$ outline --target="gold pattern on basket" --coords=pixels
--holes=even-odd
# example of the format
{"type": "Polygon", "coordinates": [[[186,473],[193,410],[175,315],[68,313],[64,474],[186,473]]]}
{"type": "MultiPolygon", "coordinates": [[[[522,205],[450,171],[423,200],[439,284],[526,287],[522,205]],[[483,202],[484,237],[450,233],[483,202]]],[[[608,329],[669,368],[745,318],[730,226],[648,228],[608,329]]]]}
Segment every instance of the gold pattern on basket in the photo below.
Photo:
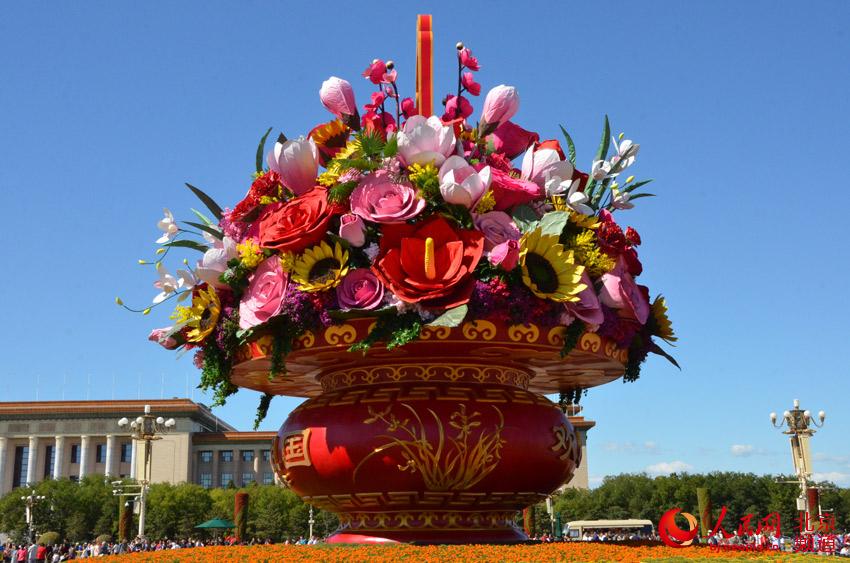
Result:
{"type": "Polygon", "coordinates": [[[407,491],[403,492],[386,492],[364,493],[304,496],[303,500],[321,509],[336,512],[346,512],[362,510],[371,510],[396,507],[420,507],[424,509],[437,510],[453,507],[466,510],[473,508],[484,511],[500,509],[504,507],[515,507],[519,508],[536,504],[545,500],[547,494],[536,492],[510,492],[506,491],[474,493],[459,491],[407,491]]]}
{"type": "Polygon", "coordinates": [[[553,427],[553,431],[556,442],[550,449],[558,455],[560,460],[572,459],[575,463],[576,467],[580,464],[581,458],[581,448],[579,447],[575,432],[567,426],[563,425],[553,427]]]}
{"type": "Polygon", "coordinates": [[[500,437],[504,426],[504,418],[498,407],[490,405],[498,415],[499,421],[490,431],[482,426],[481,413],[477,411],[468,414],[463,403],[449,416],[448,426],[456,430],[455,436],[447,439],[443,421],[432,409],[427,409],[436,424],[436,440],[427,435],[425,424],[417,410],[405,403],[400,404],[407,412],[402,419],[392,413],[392,404],[382,411],[368,406],[369,418],[363,420],[365,424],[383,423],[388,433],[380,436],[385,442],[363,458],[354,470],[353,481],[364,463],[380,453],[397,447],[405,463],[397,465],[400,471],[420,474],[427,489],[433,491],[465,490],[471,488],[493,471],[501,459],[501,449],[506,442],[500,437]]]}
{"type": "Polygon", "coordinates": [[[324,337],[328,344],[335,346],[342,344],[351,345],[357,338],[357,332],[354,326],[347,324],[329,326],[325,331],[324,337]]]}
{"type": "Polygon", "coordinates": [[[539,339],[540,332],[537,326],[533,324],[525,325],[519,324],[509,326],[507,332],[510,339],[515,342],[526,341],[524,342],[533,343],[539,339]]]}
{"type": "Polygon", "coordinates": [[[444,326],[424,326],[420,334],[420,338],[423,340],[428,340],[432,338],[439,340],[445,340],[451,335],[451,328],[444,326]]]}
{"type": "Polygon", "coordinates": [[[402,381],[424,382],[439,381],[457,382],[461,380],[474,381],[480,383],[488,382],[519,387],[523,389],[528,388],[531,377],[528,373],[515,368],[466,364],[442,365],[417,363],[413,364],[382,365],[357,368],[349,368],[344,371],[327,373],[318,378],[324,392],[360,385],[391,383],[402,381]]]}
{"type": "Polygon", "coordinates": [[[423,530],[446,530],[469,531],[481,529],[516,529],[515,519],[516,511],[474,512],[446,511],[433,511],[415,512],[406,511],[389,514],[385,513],[360,512],[344,513],[339,514],[340,529],[344,531],[403,531],[412,529],[423,530]]]}
{"type": "Polygon", "coordinates": [[[489,341],[494,339],[497,333],[497,329],[494,323],[484,320],[476,320],[469,322],[463,323],[462,328],[462,333],[465,338],[469,340],[482,340],[489,341]]]}
{"type": "Polygon", "coordinates": [[[315,343],[315,335],[310,331],[306,331],[296,339],[296,343],[300,348],[304,349],[313,347],[315,343]]]}
{"type": "Polygon", "coordinates": [[[581,336],[577,347],[579,350],[597,353],[600,349],[602,345],[602,338],[598,335],[594,333],[586,333],[581,336]]]}
{"type": "Polygon", "coordinates": [[[282,451],[282,460],[285,470],[297,466],[306,466],[308,467],[312,465],[309,454],[310,427],[306,429],[288,433],[282,437],[283,444],[282,451]]]}

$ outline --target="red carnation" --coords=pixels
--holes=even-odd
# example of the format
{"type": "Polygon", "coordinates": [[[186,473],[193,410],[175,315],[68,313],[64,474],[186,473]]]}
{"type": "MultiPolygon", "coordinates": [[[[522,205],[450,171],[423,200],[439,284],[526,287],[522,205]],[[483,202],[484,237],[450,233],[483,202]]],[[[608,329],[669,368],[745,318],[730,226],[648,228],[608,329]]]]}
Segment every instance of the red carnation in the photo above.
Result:
{"type": "Polygon", "coordinates": [[[230,215],[231,221],[238,221],[258,205],[263,197],[271,197],[275,198],[279,196],[279,191],[282,186],[281,178],[277,172],[271,171],[259,176],[255,179],[245,197],[235,207],[230,215]]]}

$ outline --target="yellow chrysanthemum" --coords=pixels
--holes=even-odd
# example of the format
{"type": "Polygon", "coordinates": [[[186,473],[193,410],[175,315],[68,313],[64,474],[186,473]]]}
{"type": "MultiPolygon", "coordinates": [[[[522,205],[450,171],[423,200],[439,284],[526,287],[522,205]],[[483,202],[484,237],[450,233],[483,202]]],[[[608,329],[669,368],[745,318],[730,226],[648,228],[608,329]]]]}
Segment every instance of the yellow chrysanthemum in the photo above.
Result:
{"type": "Polygon", "coordinates": [[[291,279],[299,284],[301,291],[312,292],[333,288],[339,284],[348,271],[348,252],[343,249],[338,241],[332,249],[327,243],[323,241],[318,245],[308,249],[295,260],[291,274],[291,279]]]}
{"type": "Polygon", "coordinates": [[[657,328],[655,334],[656,335],[668,342],[676,342],[677,338],[674,333],[671,322],[667,314],[668,310],[664,296],[659,295],[654,301],[651,306],[651,311],[657,328]]]}
{"type": "Polygon", "coordinates": [[[243,242],[236,245],[236,249],[241,263],[245,267],[249,269],[254,269],[263,261],[264,257],[263,252],[256,240],[252,238],[248,238],[243,242]]]}
{"type": "Polygon", "coordinates": [[[488,190],[481,198],[476,208],[476,213],[481,214],[486,213],[492,210],[495,206],[496,202],[495,197],[492,190],[488,190]]]}
{"type": "Polygon", "coordinates": [[[294,266],[295,262],[295,256],[290,252],[283,252],[279,257],[281,265],[282,270],[285,274],[291,272],[294,266]]]}
{"type": "Polygon", "coordinates": [[[180,306],[176,307],[170,318],[175,320],[177,324],[183,324],[191,329],[187,334],[187,342],[203,342],[214,329],[219,318],[221,307],[219,298],[213,286],[208,285],[193,294],[191,307],[180,306]]]}
{"type": "Polygon", "coordinates": [[[587,287],[580,282],[584,268],[580,265],[575,264],[573,252],[564,250],[557,235],[546,235],[538,228],[522,236],[520,240],[520,263],[523,281],[536,296],[558,302],[574,302],[580,300],[576,295],[587,287]]]}
{"type": "Polygon", "coordinates": [[[565,246],[574,252],[575,261],[585,267],[589,276],[595,279],[612,270],[616,264],[615,260],[599,248],[594,231],[586,229],[571,237],[570,236],[565,246]]]}
{"type": "Polygon", "coordinates": [[[427,163],[423,165],[415,163],[408,166],[408,173],[410,181],[415,184],[422,180],[430,178],[438,179],[438,169],[431,163],[427,163]]]}
{"type": "Polygon", "coordinates": [[[326,171],[319,175],[317,179],[317,183],[322,186],[327,187],[331,187],[336,184],[339,177],[339,174],[326,171]]]}

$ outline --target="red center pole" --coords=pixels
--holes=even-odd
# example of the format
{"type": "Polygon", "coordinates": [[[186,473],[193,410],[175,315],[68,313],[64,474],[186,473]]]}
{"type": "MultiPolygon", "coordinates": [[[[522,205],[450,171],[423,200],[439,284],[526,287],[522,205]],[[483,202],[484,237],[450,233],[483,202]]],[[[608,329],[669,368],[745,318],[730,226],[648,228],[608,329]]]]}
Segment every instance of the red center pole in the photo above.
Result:
{"type": "Polygon", "coordinates": [[[427,117],[433,115],[433,43],[432,20],[431,15],[417,15],[417,55],[416,78],[416,106],[420,114],[427,117]]]}

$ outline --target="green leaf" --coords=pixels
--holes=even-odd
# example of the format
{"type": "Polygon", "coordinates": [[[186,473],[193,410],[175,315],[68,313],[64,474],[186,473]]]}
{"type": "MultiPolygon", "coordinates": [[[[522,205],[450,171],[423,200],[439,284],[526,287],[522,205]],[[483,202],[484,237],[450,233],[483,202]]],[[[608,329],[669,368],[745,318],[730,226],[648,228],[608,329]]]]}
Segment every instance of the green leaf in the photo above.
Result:
{"type": "Polygon", "coordinates": [[[676,367],[681,370],[681,367],[672,355],[671,355],[664,350],[653,341],[652,340],[649,349],[649,351],[665,358],[676,367]]]}
{"type": "Polygon", "coordinates": [[[552,211],[544,215],[539,223],[543,235],[555,235],[560,236],[566,226],[568,219],[568,213],[563,211],[552,211]]]}
{"type": "Polygon", "coordinates": [[[393,135],[386,143],[383,150],[384,157],[388,158],[396,155],[398,148],[398,143],[397,136],[393,135]]]}
{"type": "Polygon", "coordinates": [[[568,146],[568,154],[569,160],[574,166],[576,162],[576,149],[573,140],[565,128],[561,124],[559,126],[564,136],[568,146]]]}
{"type": "Polygon", "coordinates": [[[163,246],[170,247],[177,247],[193,249],[203,253],[210,249],[207,246],[192,240],[176,240],[163,244],[163,246]]]}
{"type": "Polygon", "coordinates": [[[639,194],[635,194],[631,195],[629,199],[630,201],[645,197],[656,197],[656,195],[655,194],[645,193],[641,193],[639,194]]]}
{"type": "Polygon", "coordinates": [[[202,222],[208,226],[212,226],[213,222],[201,212],[193,208],[191,210],[202,222]]]}
{"type": "Polygon", "coordinates": [[[223,233],[218,229],[207,224],[198,223],[186,221],[183,221],[184,224],[191,226],[208,233],[219,240],[223,240],[223,233]]]}
{"type": "Polygon", "coordinates": [[[607,155],[610,144],[610,136],[611,138],[609,121],[607,115],[605,115],[604,122],[603,132],[601,141],[596,156],[594,160],[603,160],[607,158],[607,155]]]}
{"type": "Polygon", "coordinates": [[[216,219],[220,220],[222,217],[222,209],[213,199],[200,189],[188,183],[184,184],[200,199],[213,215],[216,219]]]}
{"type": "Polygon", "coordinates": [[[639,181],[626,186],[621,191],[628,193],[653,181],[651,178],[647,180],[639,181]]]}
{"type": "Polygon", "coordinates": [[[450,327],[457,327],[462,323],[468,311],[468,306],[466,304],[447,310],[441,315],[426,325],[427,326],[450,327]]]}
{"type": "Polygon", "coordinates": [[[519,228],[523,233],[528,232],[537,227],[539,220],[539,218],[535,211],[530,207],[526,205],[518,205],[513,212],[513,219],[519,228]]]}
{"type": "Polygon", "coordinates": [[[265,133],[262,137],[259,143],[256,154],[256,171],[258,174],[264,172],[263,163],[263,158],[265,150],[264,150],[267,139],[272,130],[271,126],[265,133]]]}

